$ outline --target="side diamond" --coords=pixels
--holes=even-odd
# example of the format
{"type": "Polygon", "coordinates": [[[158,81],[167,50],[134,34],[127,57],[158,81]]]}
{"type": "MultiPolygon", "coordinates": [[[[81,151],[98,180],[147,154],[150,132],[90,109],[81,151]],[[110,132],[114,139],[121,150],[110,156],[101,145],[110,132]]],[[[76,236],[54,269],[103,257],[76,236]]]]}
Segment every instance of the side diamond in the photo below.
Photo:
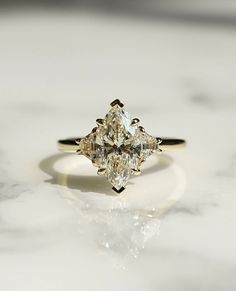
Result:
{"type": "Polygon", "coordinates": [[[142,149],[140,154],[140,158],[144,161],[157,150],[158,150],[158,144],[157,139],[153,137],[145,132],[141,132],[140,135],[140,140],[142,145],[142,149]]]}

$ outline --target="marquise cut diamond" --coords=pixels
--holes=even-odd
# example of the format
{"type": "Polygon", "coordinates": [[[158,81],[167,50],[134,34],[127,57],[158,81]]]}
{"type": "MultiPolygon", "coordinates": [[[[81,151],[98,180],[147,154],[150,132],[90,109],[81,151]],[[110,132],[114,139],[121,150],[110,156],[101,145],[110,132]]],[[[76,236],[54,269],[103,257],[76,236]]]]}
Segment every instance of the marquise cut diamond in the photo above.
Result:
{"type": "Polygon", "coordinates": [[[146,133],[143,128],[139,126],[138,119],[132,119],[128,113],[123,109],[123,105],[118,101],[114,101],[110,110],[104,118],[97,121],[98,126],[88,135],[80,141],[80,152],[91,160],[95,166],[99,168],[98,173],[105,175],[109,182],[113,185],[113,189],[120,193],[123,190],[131,174],[135,174],[140,172],[140,166],[150,155],[159,150],[158,144],[159,146],[160,141],[146,133]]]}

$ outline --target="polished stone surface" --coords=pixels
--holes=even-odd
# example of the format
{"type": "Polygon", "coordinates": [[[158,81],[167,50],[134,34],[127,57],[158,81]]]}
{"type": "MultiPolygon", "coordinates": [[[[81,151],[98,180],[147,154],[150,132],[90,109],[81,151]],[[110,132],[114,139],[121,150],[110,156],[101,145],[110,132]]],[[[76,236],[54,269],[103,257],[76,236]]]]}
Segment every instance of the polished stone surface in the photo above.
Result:
{"type": "Polygon", "coordinates": [[[230,28],[179,23],[80,13],[39,12],[35,14],[31,13],[21,14],[5,14],[0,17],[1,44],[0,49],[0,121],[0,286],[3,291],[71,291],[84,290],[173,291],[177,290],[232,291],[236,290],[236,236],[235,232],[236,216],[236,138],[235,134],[236,114],[236,29],[230,28]],[[187,138],[188,144],[186,150],[163,154],[160,158],[154,157],[144,165],[143,174],[137,178],[132,178],[128,184],[128,190],[119,196],[114,196],[106,179],[96,175],[96,170],[85,157],[56,153],[56,139],[86,134],[90,131],[98,114],[106,113],[106,106],[115,98],[122,99],[132,114],[136,114],[153,135],[187,138]]]}

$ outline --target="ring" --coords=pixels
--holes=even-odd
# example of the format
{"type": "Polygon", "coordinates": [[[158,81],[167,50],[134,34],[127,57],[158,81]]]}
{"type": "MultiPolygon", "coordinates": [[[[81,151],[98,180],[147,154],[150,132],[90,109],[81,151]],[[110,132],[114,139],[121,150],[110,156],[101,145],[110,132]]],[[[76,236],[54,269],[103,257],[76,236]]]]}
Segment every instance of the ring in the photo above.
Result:
{"type": "Polygon", "coordinates": [[[61,140],[58,141],[58,149],[63,152],[74,153],[81,155],[83,155],[92,161],[93,165],[98,168],[97,174],[101,176],[105,176],[112,186],[115,192],[120,193],[124,190],[127,183],[131,175],[139,175],[141,172],[140,168],[144,161],[151,155],[155,153],[159,153],[164,150],[171,150],[176,148],[185,146],[186,142],[182,139],[164,138],[154,137],[148,134],[140,124],[139,118],[131,118],[129,114],[124,109],[124,105],[120,100],[116,99],[110,104],[111,108],[104,119],[97,119],[96,122],[97,126],[92,129],[91,133],[84,137],[72,138],[61,140]]]}

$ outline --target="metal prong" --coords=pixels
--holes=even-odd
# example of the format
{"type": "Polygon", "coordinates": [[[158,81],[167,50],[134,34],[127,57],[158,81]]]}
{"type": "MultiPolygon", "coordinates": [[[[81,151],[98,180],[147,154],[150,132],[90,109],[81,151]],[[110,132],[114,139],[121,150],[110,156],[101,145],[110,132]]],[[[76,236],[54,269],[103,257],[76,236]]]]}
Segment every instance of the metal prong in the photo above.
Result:
{"type": "Polygon", "coordinates": [[[145,129],[141,126],[139,126],[139,130],[144,133],[145,133],[145,129]]]}
{"type": "Polygon", "coordinates": [[[104,123],[104,119],[97,119],[96,122],[98,126],[105,124],[104,123]]]}
{"type": "Polygon", "coordinates": [[[158,145],[162,143],[162,139],[160,138],[156,138],[157,143],[158,145]]]}
{"type": "Polygon", "coordinates": [[[105,175],[106,171],[106,169],[105,168],[101,168],[99,169],[98,169],[97,173],[100,177],[101,176],[105,175]]]}
{"type": "Polygon", "coordinates": [[[76,152],[79,156],[81,153],[81,149],[77,149],[79,150],[76,150],[76,152]]]}
{"type": "MultiPolygon", "coordinates": [[[[98,167],[98,166],[95,159],[91,159],[91,161],[93,165],[93,166],[98,167]]],[[[89,158],[89,157],[88,156],[88,158],[89,158]]]]}
{"type": "Polygon", "coordinates": [[[141,174],[141,170],[140,169],[136,170],[137,169],[132,169],[131,172],[133,175],[138,176],[141,174]]]}
{"type": "Polygon", "coordinates": [[[92,133],[95,133],[97,129],[97,127],[95,127],[92,129],[92,133]]]}
{"type": "Polygon", "coordinates": [[[162,152],[162,148],[161,150],[159,146],[162,142],[162,139],[157,137],[156,139],[157,143],[157,152],[162,152]]]}
{"type": "Polygon", "coordinates": [[[138,118],[134,118],[133,120],[132,118],[131,125],[131,126],[135,126],[139,124],[140,120],[138,118]]]}
{"type": "Polygon", "coordinates": [[[111,104],[112,107],[116,105],[117,105],[122,108],[123,106],[124,108],[124,104],[118,99],[116,99],[112,102],[111,102],[110,106],[111,104]]]}
{"type": "Polygon", "coordinates": [[[79,138],[75,140],[75,143],[79,145],[81,141],[81,138],[79,138]]]}
{"type": "Polygon", "coordinates": [[[120,193],[126,189],[124,187],[121,187],[119,190],[114,187],[111,189],[113,190],[117,193],[120,193]]]}

